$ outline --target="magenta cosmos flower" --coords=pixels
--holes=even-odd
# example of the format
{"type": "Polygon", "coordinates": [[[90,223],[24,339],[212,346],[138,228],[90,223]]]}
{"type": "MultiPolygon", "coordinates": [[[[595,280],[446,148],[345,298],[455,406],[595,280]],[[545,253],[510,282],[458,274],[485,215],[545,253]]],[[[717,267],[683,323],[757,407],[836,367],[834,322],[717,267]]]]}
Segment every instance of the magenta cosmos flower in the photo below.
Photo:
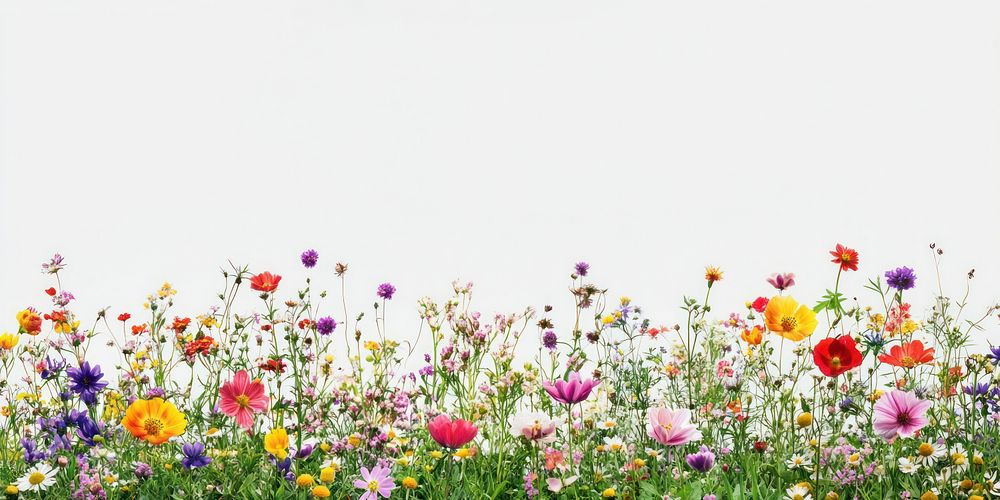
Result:
{"type": "Polygon", "coordinates": [[[476,436],[478,432],[478,428],[469,421],[461,419],[457,419],[453,420],[446,415],[442,414],[428,422],[428,430],[432,438],[442,446],[454,449],[458,449],[472,441],[476,436]]]}
{"type": "Polygon", "coordinates": [[[894,390],[883,395],[874,406],[874,412],[873,427],[884,439],[891,440],[897,436],[902,437],[911,437],[929,422],[925,415],[933,402],[926,400],[921,400],[912,393],[898,390],[894,390]]]}
{"type": "Polygon", "coordinates": [[[667,446],[680,446],[692,441],[700,440],[702,435],[696,426],[690,423],[690,411],[685,409],[675,410],[662,407],[648,409],[649,435],[658,442],[667,446]]]}
{"type": "Polygon", "coordinates": [[[269,405],[269,399],[265,392],[263,384],[260,380],[251,380],[246,371],[242,370],[235,374],[233,380],[225,382],[219,390],[221,400],[220,409],[223,413],[236,419],[237,424],[249,432],[252,427],[255,413],[267,412],[269,405]]]}
{"type": "Polygon", "coordinates": [[[386,467],[376,466],[371,471],[363,466],[360,470],[361,479],[354,480],[354,486],[365,491],[358,500],[375,500],[380,495],[385,498],[389,498],[393,489],[395,488],[395,484],[390,474],[390,469],[386,467]]]}
{"type": "Polygon", "coordinates": [[[543,387],[555,400],[568,405],[576,404],[587,399],[592,391],[601,382],[591,379],[583,380],[578,371],[570,372],[568,380],[543,381],[543,387]]]}

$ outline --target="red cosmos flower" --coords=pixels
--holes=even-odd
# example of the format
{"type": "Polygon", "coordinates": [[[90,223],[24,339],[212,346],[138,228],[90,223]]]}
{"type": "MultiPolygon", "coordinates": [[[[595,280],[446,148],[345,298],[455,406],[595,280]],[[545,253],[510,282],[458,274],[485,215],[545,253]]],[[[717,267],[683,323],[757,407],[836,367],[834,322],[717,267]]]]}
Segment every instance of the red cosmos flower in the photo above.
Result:
{"type": "Polygon", "coordinates": [[[822,340],[815,346],[813,352],[814,362],[823,374],[830,377],[835,377],[861,365],[863,356],[857,348],[854,340],[849,334],[837,337],[829,337],[822,340]]]}
{"type": "Polygon", "coordinates": [[[428,430],[432,438],[439,444],[444,447],[455,449],[460,448],[474,439],[478,432],[477,427],[467,420],[459,419],[452,420],[448,415],[441,414],[428,423],[428,430]]]}
{"type": "Polygon", "coordinates": [[[192,320],[189,318],[185,318],[175,317],[172,324],[170,328],[178,334],[183,333],[192,320]]]}
{"type": "Polygon", "coordinates": [[[269,272],[264,272],[254,276],[250,279],[251,289],[267,293],[272,292],[277,289],[279,283],[282,277],[279,275],[275,275],[269,272]]]}
{"type": "Polygon", "coordinates": [[[913,341],[893,346],[888,353],[879,355],[878,360],[887,364],[908,369],[913,368],[919,365],[929,363],[933,361],[935,348],[925,348],[920,340],[913,341]]]}
{"type": "Polygon", "coordinates": [[[835,258],[830,261],[841,266],[841,271],[857,271],[859,260],[858,252],[855,250],[844,246],[838,243],[835,248],[836,249],[829,253],[835,258]]]}
{"type": "Polygon", "coordinates": [[[122,313],[116,318],[120,321],[124,322],[130,319],[131,315],[128,313],[122,313]]]}
{"type": "Polygon", "coordinates": [[[57,292],[57,290],[53,287],[51,287],[47,289],[46,288],[45,293],[50,296],[55,296],[57,292]]]}
{"type": "Polygon", "coordinates": [[[282,373],[286,367],[285,361],[278,359],[268,359],[267,361],[260,364],[259,368],[264,371],[272,371],[278,373],[282,373]]]}
{"type": "Polygon", "coordinates": [[[751,306],[755,311],[762,314],[765,310],[769,301],[769,299],[765,297],[759,297],[754,300],[751,306]]]}

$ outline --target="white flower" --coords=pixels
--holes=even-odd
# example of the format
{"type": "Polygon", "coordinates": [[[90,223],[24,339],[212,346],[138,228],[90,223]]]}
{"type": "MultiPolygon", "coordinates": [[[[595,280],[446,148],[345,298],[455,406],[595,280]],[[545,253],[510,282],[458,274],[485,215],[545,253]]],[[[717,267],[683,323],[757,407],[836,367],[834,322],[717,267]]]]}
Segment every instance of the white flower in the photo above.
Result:
{"type": "Polygon", "coordinates": [[[337,471],[342,470],[342,460],[338,457],[335,456],[328,459],[321,464],[321,469],[330,467],[337,471]]]}
{"type": "Polygon", "coordinates": [[[599,429],[602,429],[610,430],[615,428],[618,424],[612,419],[609,418],[596,424],[599,429]]]}
{"type": "Polygon", "coordinates": [[[531,441],[539,443],[550,443],[554,441],[556,428],[560,425],[560,421],[551,419],[544,412],[522,412],[511,417],[508,421],[510,428],[510,434],[515,437],[522,437],[531,441]]]}
{"type": "Polygon", "coordinates": [[[615,438],[608,437],[604,437],[604,445],[608,450],[616,452],[621,450],[624,446],[624,441],[619,437],[613,437],[615,438]]]}
{"type": "Polygon", "coordinates": [[[44,463],[40,463],[33,468],[28,470],[18,481],[16,485],[19,491],[42,491],[46,489],[50,486],[55,483],[55,477],[58,471],[49,465],[44,463]]]}
{"type": "Polygon", "coordinates": [[[900,472],[907,474],[912,474],[916,473],[919,469],[919,465],[915,464],[910,458],[906,457],[899,457],[898,462],[899,466],[898,467],[900,472]]]}
{"type": "Polygon", "coordinates": [[[808,488],[802,485],[794,485],[786,490],[787,500],[811,500],[811,496],[809,492],[808,488]]]}
{"type": "Polygon", "coordinates": [[[917,451],[918,452],[914,460],[917,464],[930,466],[931,465],[945,456],[947,452],[946,448],[943,444],[927,442],[923,442],[918,446],[917,451]]]}
{"type": "Polygon", "coordinates": [[[793,470],[798,468],[802,468],[807,470],[811,470],[811,463],[808,457],[803,455],[797,454],[791,457],[786,463],[789,469],[793,470]]]}
{"type": "Polygon", "coordinates": [[[547,488],[551,491],[555,493],[559,493],[563,487],[567,487],[574,483],[579,477],[575,475],[567,478],[565,480],[560,478],[549,478],[546,480],[547,484],[547,488]]]}
{"type": "Polygon", "coordinates": [[[846,458],[846,462],[848,466],[855,467],[861,465],[861,455],[858,453],[853,453],[846,458]]]}

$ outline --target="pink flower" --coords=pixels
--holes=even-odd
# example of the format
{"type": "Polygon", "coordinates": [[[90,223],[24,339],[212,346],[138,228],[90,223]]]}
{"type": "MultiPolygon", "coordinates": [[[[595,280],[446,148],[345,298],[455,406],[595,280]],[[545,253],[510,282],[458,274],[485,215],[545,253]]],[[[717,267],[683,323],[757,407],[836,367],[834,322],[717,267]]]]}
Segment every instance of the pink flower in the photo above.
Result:
{"type": "Polygon", "coordinates": [[[796,284],[794,280],[795,276],[793,273],[776,273],[771,275],[766,281],[778,290],[784,290],[796,284]]]}
{"type": "Polygon", "coordinates": [[[921,400],[912,393],[894,390],[883,395],[874,406],[874,414],[873,427],[884,439],[891,440],[897,436],[902,437],[911,437],[929,422],[924,414],[932,404],[932,401],[921,400]]]}
{"type": "Polygon", "coordinates": [[[361,479],[356,479],[353,484],[357,488],[366,490],[358,500],[375,500],[380,495],[385,498],[389,498],[392,490],[396,487],[394,481],[390,474],[390,468],[377,466],[370,471],[366,467],[361,467],[360,472],[361,479]]]}
{"type": "Polygon", "coordinates": [[[453,420],[442,413],[428,423],[428,430],[432,438],[440,445],[448,448],[457,449],[472,441],[476,436],[479,430],[471,422],[461,419],[453,420]]]}
{"type": "Polygon", "coordinates": [[[234,379],[223,384],[219,391],[221,398],[220,408],[223,413],[236,419],[238,425],[249,431],[253,425],[254,414],[268,411],[269,399],[265,393],[263,383],[259,380],[251,381],[246,371],[242,370],[235,374],[234,379]]]}
{"type": "Polygon", "coordinates": [[[554,399],[564,404],[570,405],[578,403],[587,399],[594,387],[600,384],[600,381],[596,381],[592,379],[583,380],[578,371],[570,372],[567,380],[563,380],[547,381],[543,382],[543,387],[550,395],[554,399]]]}
{"type": "Polygon", "coordinates": [[[550,443],[554,441],[555,437],[554,433],[559,422],[549,418],[544,412],[532,412],[530,413],[520,413],[509,418],[510,432],[514,437],[523,437],[529,441],[541,443],[550,443]]]}
{"type": "Polygon", "coordinates": [[[692,441],[700,440],[703,436],[696,426],[690,423],[690,411],[685,409],[675,410],[662,407],[648,409],[649,436],[665,446],[680,446],[692,441]]]}

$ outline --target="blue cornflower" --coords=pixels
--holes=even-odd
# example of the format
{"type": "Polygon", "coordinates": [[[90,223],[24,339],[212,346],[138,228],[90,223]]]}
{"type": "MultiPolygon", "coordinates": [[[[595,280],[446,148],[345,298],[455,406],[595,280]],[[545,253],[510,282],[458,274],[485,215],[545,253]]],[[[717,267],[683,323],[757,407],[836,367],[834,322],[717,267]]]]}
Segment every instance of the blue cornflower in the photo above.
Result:
{"type": "Polygon", "coordinates": [[[317,330],[320,334],[325,335],[329,335],[336,329],[337,323],[335,319],[331,317],[327,316],[319,319],[316,324],[317,330]]]}
{"type": "Polygon", "coordinates": [[[576,275],[582,277],[587,276],[590,266],[587,262],[582,261],[575,264],[574,269],[576,275]]]}
{"type": "Polygon", "coordinates": [[[206,466],[213,460],[205,455],[205,445],[199,442],[194,443],[187,443],[183,445],[182,450],[184,456],[181,460],[184,467],[188,469],[198,468],[206,466]]]}
{"type": "Polygon", "coordinates": [[[97,394],[107,386],[108,382],[102,381],[103,375],[99,365],[92,366],[86,361],[78,368],[70,368],[66,371],[70,379],[70,389],[75,393],[80,395],[82,401],[88,405],[93,405],[97,403],[97,394]]]}
{"type": "Polygon", "coordinates": [[[885,272],[886,281],[889,286],[899,291],[908,290],[914,287],[915,285],[916,276],[913,269],[904,266],[891,270],[885,272]]]}
{"type": "Polygon", "coordinates": [[[388,283],[383,283],[378,286],[377,293],[378,296],[386,300],[391,300],[393,296],[397,289],[392,284],[387,282],[388,283]]]}

